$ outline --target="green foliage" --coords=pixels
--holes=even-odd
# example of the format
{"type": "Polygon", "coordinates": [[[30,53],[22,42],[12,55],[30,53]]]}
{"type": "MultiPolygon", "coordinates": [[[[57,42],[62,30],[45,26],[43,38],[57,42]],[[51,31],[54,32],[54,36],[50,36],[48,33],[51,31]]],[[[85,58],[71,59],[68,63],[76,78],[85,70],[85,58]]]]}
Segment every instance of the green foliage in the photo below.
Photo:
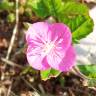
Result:
{"type": "Polygon", "coordinates": [[[78,65],[79,68],[81,72],[90,78],[95,78],[96,80],[96,65],[94,64],[92,65],[78,65]]]}
{"type": "Polygon", "coordinates": [[[58,17],[63,11],[63,4],[62,0],[43,0],[45,5],[49,11],[49,14],[53,16],[58,19],[58,17]]]}
{"type": "Polygon", "coordinates": [[[89,80],[88,83],[89,86],[92,87],[96,86],[96,78],[93,78],[89,80]]]}
{"type": "Polygon", "coordinates": [[[93,65],[78,65],[78,67],[82,73],[88,77],[89,78],[88,83],[89,86],[91,87],[96,86],[96,64],[91,64],[93,65]]]}
{"type": "Polygon", "coordinates": [[[89,17],[87,17],[83,15],[79,15],[74,18],[72,18],[64,17],[62,21],[69,26],[72,32],[72,38],[75,40],[79,40],[85,37],[90,33],[92,32],[93,28],[93,20],[89,17]]]}
{"type": "Polygon", "coordinates": [[[66,3],[67,2],[74,2],[75,1],[76,2],[78,0],[61,0],[66,3]]]}
{"type": "Polygon", "coordinates": [[[26,7],[28,7],[32,8],[33,12],[35,12],[37,16],[42,17],[40,18],[45,18],[46,16],[50,16],[51,15],[57,17],[59,14],[60,13],[62,12],[62,7],[63,9],[62,4],[62,0],[28,0],[26,4],[26,7]]]}
{"type": "Polygon", "coordinates": [[[63,5],[63,15],[69,15],[67,16],[71,15],[69,16],[78,15],[88,15],[89,14],[88,11],[88,7],[84,4],[79,3],[75,2],[67,2],[66,4],[66,1],[63,5]]]}
{"type": "Polygon", "coordinates": [[[42,18],[46,17],[48,14],[48,10],[46,6],[44,4],[43,0],[28,0],[26,4],[26,7],[32,8],[32,11],[36,13],[36,15],[42,18]]]}
{"type": "Polygon", "coordinates": [[[69,3],[65,3],[64,6],[64,13],[63,14],[59,16],[59,20],[67,25],[68,25],[71,30],[72,34],[73,42],[76,43],[76,41],[77,41],[85,37],[90,33],[92,32],[93,28],[93,21],[90,17],[88,11],[88,9],[86,5],[74,2],[67,2],[69,3]]]}
{"type": "Polygon", "coordinates": [[[45,18],[47,16],[51,16],[56,17],[54,18],[60,22],[62,22],[69,26],[72,32],[73,42],[73,43],[77,43],[75,42],[85,37],[91,32],[92,32],[93,28],[93,22],[89,15],[89,11],[87,6],[84,4],[79,3],[74,1],[73,3],[73,1],[69,1],[69,2],[65,0],[63,3],[62,0],[32,0],[28,0],[27,6],[31,7],[34,12],[40,17],[45,18]]]}
{"type": "Polygon", "coordinates": [[[32,10],[29,8],[25,8],[25,10],[24,10],[27,17],[32,18],[32,10]]]}
{"type": "Polygon", "coordinates": [[[11,13],[7,16],[7,18],[8,22],[12,22],[11,23],[15,21],[15,14],[11,13]]]}
{"type": "Polygon", "coordinates": [[[90,17],[89,18],[86,18],[82,16],[82,17],[80,17],[80,19],[78,18],[76,20],[78,21],[77,24],[76,23],[75,19],[73,23],[75,23],[77,26],[75,26],[75,30],[74,31],[72,31],[73,33],[72,34],[73,39],[78,39],[78,40],[83,38],[86,37],[88,34],[91,33],[93,29],[93,20],[90,17]],[[81,21],[80,20],[81,19],[81,21]],[[81,23],[82,22],[82,23],[81,23]]]}
{"type": "Polygon", "coordinates": [[[49,70],[40,71],[41,79],[44,80],[50,79],[52,77],[57,77],[60,73],[61,72],[54,69],[47,69],[49,70]]]}
{"type": "Polygon", "coordinates": [[[6,0],[2,0],[4,1],[0,2],[0,10],[8,10],[8,11],[13,9],[14,5],[14,3],[13,2],[9,2],[6,0]]]}

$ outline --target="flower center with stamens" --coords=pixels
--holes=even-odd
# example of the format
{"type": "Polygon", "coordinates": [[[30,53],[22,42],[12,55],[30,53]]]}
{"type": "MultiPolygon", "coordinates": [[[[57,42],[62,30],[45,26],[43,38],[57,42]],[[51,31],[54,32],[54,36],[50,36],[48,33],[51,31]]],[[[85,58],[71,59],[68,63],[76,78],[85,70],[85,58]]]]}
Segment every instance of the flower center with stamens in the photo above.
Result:
{"type": "Polygon", "coordinates": [[[44,48],[44,52],[47,56],[50,52],[50,50],[51,52],[54,47],[55,47],[54,43],[50,42],[52,43],[46,43],[44,48]]]}

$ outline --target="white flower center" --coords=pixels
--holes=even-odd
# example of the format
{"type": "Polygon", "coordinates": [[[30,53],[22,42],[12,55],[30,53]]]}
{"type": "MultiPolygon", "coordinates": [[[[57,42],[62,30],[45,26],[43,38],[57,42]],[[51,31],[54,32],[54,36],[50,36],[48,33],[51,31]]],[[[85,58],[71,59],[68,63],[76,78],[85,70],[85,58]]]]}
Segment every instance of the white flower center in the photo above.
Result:
{"type": "Polygon", "coordinates": [[[46,43],[44,49],[44,53],[47,55],[51,50],[52,52],[52,50],[54,47],[55,46],[54,43],[50,42],[52,43],[46,43]]]}

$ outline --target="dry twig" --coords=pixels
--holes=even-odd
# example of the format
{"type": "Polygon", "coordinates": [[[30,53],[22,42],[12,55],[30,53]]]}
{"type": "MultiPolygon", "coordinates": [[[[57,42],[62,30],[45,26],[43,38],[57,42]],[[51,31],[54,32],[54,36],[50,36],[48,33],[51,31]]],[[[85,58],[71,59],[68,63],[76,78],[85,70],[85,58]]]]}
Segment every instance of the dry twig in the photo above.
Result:
{"type": "Polygon", "coordinates": [[[45,91],[42,85],[40,83],[38,86],[40,90],[42,93],[43,94],[45,94],[45,91]]]}
{"type": "Polygon", "coordinates": [[[33,87],[24,77],[21,77],[22,80],[31,88],[36,92],[39,94],[38,90],[33,87]]]}
{"type": "Polygon", "coordinates": [[[11,92],[12,85],[12,81],[8,89],[7,96],[10,96],[11,92]]]}
{"type": "Polygon", "coordinates": [[[11,65],[11,66],[20,68],[24,68],[24,67],[11,61],[6,59],[7,58],[1,58],[2,61],[6,63],[5,64],[11,65]]]}
{"type": "Polygon", "coordinates": [[[16,22],[13,32],[13,34],[11,38],[10,44],[7,52],[6,59],[9,59],[10,57],[11,52],[14,44],[16,35],[18,31],[18,27],[19,19],[19,15],[18,2],[20,1],[16,0],[16,22]]]}

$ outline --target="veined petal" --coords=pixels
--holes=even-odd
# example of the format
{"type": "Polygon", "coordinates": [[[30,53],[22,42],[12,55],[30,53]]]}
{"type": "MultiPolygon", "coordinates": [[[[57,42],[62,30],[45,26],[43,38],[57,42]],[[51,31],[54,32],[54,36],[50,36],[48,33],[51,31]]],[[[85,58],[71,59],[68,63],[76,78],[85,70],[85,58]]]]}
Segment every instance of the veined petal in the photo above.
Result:
{"type": "Polygon", "coordinates": [[[26,32],[26,40],[28,45],[27,52],[27,59],[30,65],[34,68],[38,70],[45,70],[49,68],[50,68],[50,66],[55,69],[62,71],[67,71],[74,65],[75,59],[75,52],[73,48],[74,47],[70,47],[71,45],[72,38],[71,33],[68,27],[65,25],[61,23],[47,24],[49,23],[41,22],[37,22],[39,23],[34,23],[28,30],[28,32],[26,32]]]}
{"type": "Polygon", "coordinates": [[[32,47],[30,46],[28,46],[27,51],[27,59],[29,63],[34,69],[41,70],[45,70],[49,68],[50,68],[50,67],[47,62],[46,56],[44,56],[43,53],[42,55],[40,51],[42,50],[38,47],[37,49],[32,49],[32,47]]]}
{"type": "Polygon", "coordinates": [[[47,56],[48,64],[53,68],[57,70],[64,71],[65,71],[65,72],[70,70],[74,65],[76,60],[76,56],[74,48],[71,46],[70,46],[67,51],[64,57],[62,57],[62,51],[57,53],[60,53],[58,55],[54,53],[53,55],[53,53],[47,56]]]}
{"type": "Polygon", "coordinates": [[[55,49],[53,50],[47,55],[47,59],[48,63],[52,68],[57,69],[58,69],[58,67],[63,58],[64,58],[65,54],[64,50],[62,49],[59,50],[55,49]]]}
{"type": "Polygon", "coordinates": [[[72,38],[70,29],[65,25],[62,23],[55,23],[51,25],[51,40],[55,42],[57,47],[60,48],[61,48],[66,51],[70,45],[72,40],[71,41],[72,38]]]}
{"type": "Polygon", "coordinates": [[[29,27],[28,31],[26,33],[26,40],[28,45],[27,52],[27,59],[30,65],[34,68],[38,70],[45,70],[49,68],[50,68],[50,67],[47,62],[46,57],[44,53],[43,51],[42,53],[45,44],[47,40],[51,40],[48,38],[50,38],[49,29],[49,27],[47,23],[43,22],[37,22],[39,23],[34,23],[33,25],[29,27]]]}
{"type": "Polygon", "coordinates": [[[49,24],[45,22],[37,22],[39,23],[35,23],[31,25],[26,33],[26,38],[27,44],[33,43],[37,43],[38,41],[38,45],[40,43],[44,43],[49,40],[50,40],[50,35],[49,28],[49,24]]]}
{"type": "Polygon", "coordinates": [[[58,70],[67,72],[68,71],[72,69],[72,68],[76,63],[75,64],[76,59],[76,55],[75,50],[72,46],[70,46],[66,53],[66,54],[61,63],[59,64],[58,69],[58,70]]]}

